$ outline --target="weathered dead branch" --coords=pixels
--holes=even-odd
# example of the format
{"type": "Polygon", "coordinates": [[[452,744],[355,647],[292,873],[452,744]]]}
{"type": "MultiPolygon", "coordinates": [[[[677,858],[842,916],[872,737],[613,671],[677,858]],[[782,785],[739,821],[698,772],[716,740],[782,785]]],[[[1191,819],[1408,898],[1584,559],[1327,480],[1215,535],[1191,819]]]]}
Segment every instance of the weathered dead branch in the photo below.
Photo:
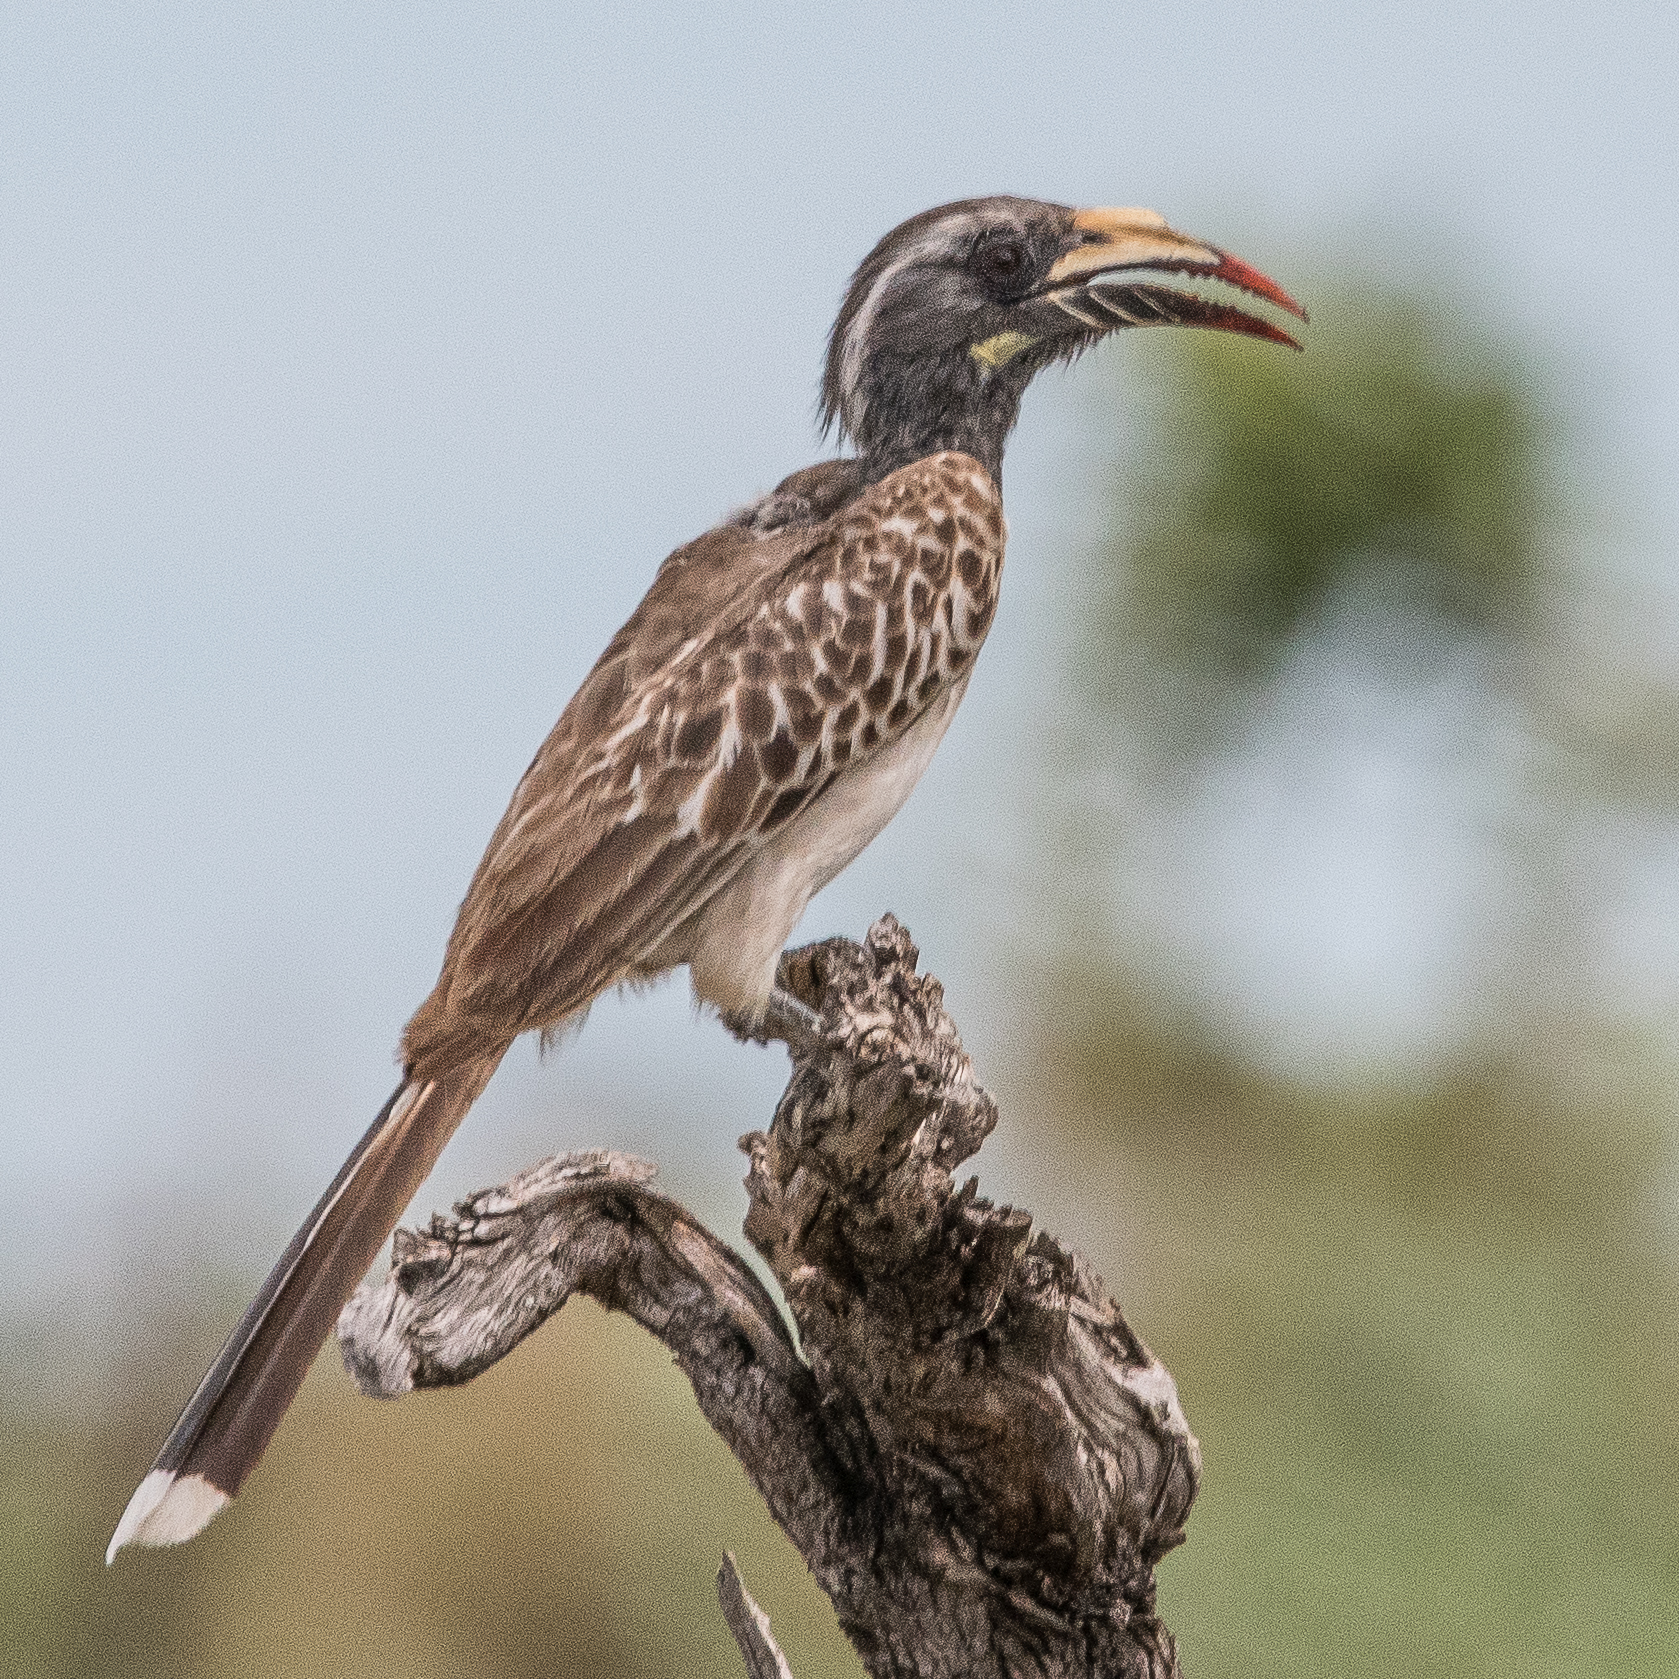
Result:
{"type": "MultiPolygon", "coordinates": [[[[1175,1644],[1155,1613],[1153,1566],[1178,1541],[1198,1483],[1199,1455],[1168,1374],[1135,1336],[1088,1266],[1014,1209],[994,1207],[950,1176],[997,1124],[996,1104],[976,1083],[935,979],[915,973],[917,953],[905,930],[886,916],[861,944],[832,939],[785,956],[781,983],[822,1017],[819,1035],[794,1047],[794,1071],[768,1132],[749,1135],[747,1236],[778,1278],[798,1327],[802,1358],[776,1305],[741,1258],[650,1186],[648,1164],[604,1151],[556,1157],[396,1238],[389,1277],[353,1298],[338,1325],[346,1362],[364,1391],[384,1396],[470,1380],[581,1291],[639,1321],[674,1353],[701,1405],[829,1596],[864,1665],[876,1679],[1176,1675],[1175,1644]]],[[[763,1619],[727,1567],[719,1591],[752,1674],[786,1672],[763,1619]]]]}

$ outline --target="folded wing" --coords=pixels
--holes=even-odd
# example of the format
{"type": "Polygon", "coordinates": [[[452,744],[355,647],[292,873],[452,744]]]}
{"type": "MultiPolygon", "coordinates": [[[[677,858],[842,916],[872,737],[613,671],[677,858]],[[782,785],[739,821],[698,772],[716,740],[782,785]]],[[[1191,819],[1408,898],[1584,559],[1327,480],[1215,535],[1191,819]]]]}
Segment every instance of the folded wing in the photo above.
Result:
{"type": "Polygon", "coordinates": [[[524,1029],[555,1027],[605,989],[681,960],[680,930],[791,817],[900,734],[969,669],[993,617],[1004,549],[1000,498],[987,473],[968,457],[946,452],[890,474],[821,525],[760,538],[728,526],[675,555],[563,716],[521,782],[465,899],[437,989],[415,1018],[405,1043],[411,1075],[452,1064],[524,1029]]]}

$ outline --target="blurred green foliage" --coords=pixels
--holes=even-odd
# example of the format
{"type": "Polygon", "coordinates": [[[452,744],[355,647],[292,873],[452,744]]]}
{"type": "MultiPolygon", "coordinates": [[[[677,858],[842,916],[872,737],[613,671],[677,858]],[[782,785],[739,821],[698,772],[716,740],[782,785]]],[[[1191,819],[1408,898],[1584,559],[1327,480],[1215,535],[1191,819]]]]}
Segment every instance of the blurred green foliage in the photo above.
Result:
{"type": "Polygon", "coordinates": [[[1205,1479],[1184,1547],[1160,1568],[1161,1601],[1197,1679],[1263,1679],[1300,1673],[1649,1676],[1679,1673],[1679,1295],[1653,1193],[1673,1152],[1659,1084],[1595,1107],[1558,1101],[1493,1056],[1429,1087],[1355,1093],[1297,1086],[1152,1029],[1122,988],[1103,993],[1088,971],[1051,991],[1011,1119],[1031,1127],[1039,1147],[1076,1157],[1089,1180],[1116,1186],[1111,1280],[1135,1325],[1170,1364],[1205,1456],[1205,1479]]]}
{"type": "Polygon", "coordinates": [[[1545,562],[1547,505],[1541,474],[1555,430],[1525,365],[1424,300],[1372,287],[1317,299],[1305,355],[1291,355],[1212,333],[1177,334],[1137,362],[1155,375],[1145,388],[1142,427],[1122,484],[1124,562],[1107,573],[1116,583],[1101,647],[1144,636],[1179,663],[1224,665],[1228,677],[1265,673],[1287,638],[1350,570],[1375,565],[1391,569],[1420,599],[1464,628],[1498,628],[1521,616],[1545,562]]]}
{"type": "Polygon", "coordinates": [[[1295,1675],[1664,1676],[1679,1672],[1679,1306],[1668,1211],[1676,1138],[1667,1051],[1570,982],[1590,964],[1579,943],[1594,851],[1566,841],[1592,814],[1671,783],[1672,696],[1614,695],[1617,668],[1599,618],[1578,608],[1590,574],[1560,566],[1559,423],[1529,364],[1436,298],[1369,291],[1320,302],[1304,356],[1202,334],[1161,335],[1125,371],[1145,377],[1141,422],[1119,467],[1108,563],[1076,650],[1076,759],[1100,743],[1152,738],[1157,753],[1132,792],[1140,800],[1280,703],[1286,665],[1328,624],[1323,605],[1352,580],[1418,669],[1437,668],[1453,643],[1480,651],[1487,685],[1466,687],[1534,770],[1485,801],[1504,843],[1478,963],[1492,1000],[1450,1058],[1383,1078],[1289,1077],[1160,980],[1172,951],[1140,961],[1111,905],[1124,834],[1068,805],[1045,841],[1063,861],[1030,1050],[1020,1054],[1011,1116],[1115,1192],[1116,1294],[1174,1371],[1207,1465],[1185,1548],[1162,1565],[1161,1598],[1196,1679],[1295,1675]],[[1668,718],[1665,730],[1612,723],[1615,715],[1668,718]],[[1526,1001],[1547,998],[1539,1041],[1526,1001]],[[1565,703],[1589,686],[1593,718],[1565,703]]]}

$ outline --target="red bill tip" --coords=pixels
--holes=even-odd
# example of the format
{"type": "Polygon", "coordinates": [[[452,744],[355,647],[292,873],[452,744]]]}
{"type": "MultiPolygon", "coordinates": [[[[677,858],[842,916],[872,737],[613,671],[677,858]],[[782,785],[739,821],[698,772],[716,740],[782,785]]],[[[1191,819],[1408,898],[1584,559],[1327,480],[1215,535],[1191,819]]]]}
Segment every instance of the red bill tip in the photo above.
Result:
{"type": "Polygon", "coordinates": [[[1219,263],[1208,271],[1218,279],[1274,303],[1306,323],[1309,318],[1305,309],[1275,282],[1242,260],[1214,247],[1219,257],[1219,263]]]}

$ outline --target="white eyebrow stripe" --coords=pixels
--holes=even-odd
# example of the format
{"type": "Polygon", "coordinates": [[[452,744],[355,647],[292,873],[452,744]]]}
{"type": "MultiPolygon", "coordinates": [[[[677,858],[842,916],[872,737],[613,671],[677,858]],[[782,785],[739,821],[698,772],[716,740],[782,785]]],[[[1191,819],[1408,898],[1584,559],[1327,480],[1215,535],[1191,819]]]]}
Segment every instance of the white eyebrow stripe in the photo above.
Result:
{"type": "Polygon", "coordinates": [[[867,412],[858,388],[867,337],[888,288],[900,273],[916,263],[957,248],[971,233],[976,218],[969,214],[930,230],[918,241],[910,245],[882,271],[856,313],[848,330],[841,356],[841,417],[846,430],[855,437],[862,426],[867,412]]]}

